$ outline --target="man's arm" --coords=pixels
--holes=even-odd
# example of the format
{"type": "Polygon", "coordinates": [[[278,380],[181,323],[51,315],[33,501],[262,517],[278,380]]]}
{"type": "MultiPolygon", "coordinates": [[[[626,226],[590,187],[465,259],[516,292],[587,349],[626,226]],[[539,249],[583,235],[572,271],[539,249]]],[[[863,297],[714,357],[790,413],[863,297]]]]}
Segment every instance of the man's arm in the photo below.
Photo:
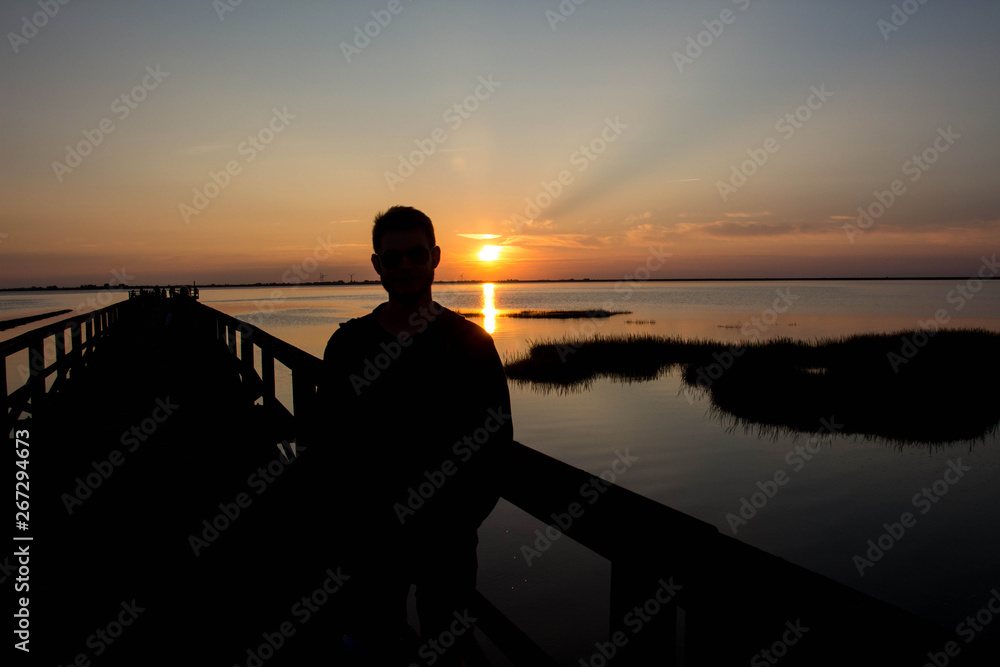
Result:
{"type": "Polygon", "coordinates": [[[485,339],[477,347],[475,361],[471,366],[470,395],[473,399],[473,407],[470,411],[469,428],[471,437],[478,428],[488,433],[488,438],[469,456],[467,480],[468,504],[464,512],[469,521],[477,526],[490,514],[499,500],[507,472],[507,459],[513,443],[513,428],[509,390],[503,366],[492,339],[484,334],[485,339]]]}

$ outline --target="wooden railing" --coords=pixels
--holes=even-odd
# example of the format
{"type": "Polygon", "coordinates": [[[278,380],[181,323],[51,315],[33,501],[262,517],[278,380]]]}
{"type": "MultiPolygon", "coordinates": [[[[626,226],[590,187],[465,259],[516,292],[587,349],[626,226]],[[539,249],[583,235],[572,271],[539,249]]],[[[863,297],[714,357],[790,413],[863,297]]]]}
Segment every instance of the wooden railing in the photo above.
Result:
{"type": "MultiPolygon", "coordinates": [[[[860,646],[867,632],[874,641],[892,639],[892,643],[868,650],[900,656],[899,641],[916,646],[929,637],[943,637],[940,628],[854,590],[725,535],[714,526],[603,480],[523,445],[514,442],[502,498],[610,561],[610,624],[606,652],[614,651],[614,665],[744,664],[798,619],[814,624],[810,638],[814,650],[825,642],[827,647],[860,646]],[[579,501],[582,487],[597,484],[602,488],[600,501],[580,504],[580,514],[567,521],[573,501],[579,501]],[[645,613],[656,610],[641,632],[634,632],[639,618],[633,613],[638,606],[645,613]]],[[[278,424],[283,438],[292,439],[301,434],[316,403],[321,360],[247,323],[202,305],[202,313],[218,341],[224,341],[246,389],[246,400],[262,400],[267,420],[278,424]],[[275,394],[275,360],[291,370],[293,410],[288,411],[275,394]],[[255,349],[259,350],[261,371],[254,366],[255,349]]],[[[551,665],[556,663],[529,637],[478,592],[478,627],[517,664],[551,665]]],[[[583,662],[607,660],[594,646],[581,648],[583,662]]],[[[829,655],[825,647],[812,655],[829,655]]],[[[803,664],[791,658],[785,664],[803,664]]]]}
{"type": "Polygon", "coordinates": [[[294,440],[301,430],[299,425],[305,424],[315,406],[322,362],[316,357],[276,337],[257,327],[199,303],[198,316],[215,339],[224,343],[236,370],[239,374],[244,393],[243,398],[251,403],[261,400],[261,423],[267,424],[271,436],[278,440],[294,440]],[[283,404],[276,389],[276,361],[282,364],[291,371],[291,410],[283,404]],[[255,360],[259,354],[261,369],[257,368],[255,360]]]}
{"type": "MultiPolygon", "coordinates": [[[[825,658],[848,655],[846,664],[903,662],[922,657],[923,646],[942,646],[948,638],[942,628],[720,533],[714,526],[684,514],[515,442],[501,495],[506,500],[611,562],[609,626],[606,640],[598,646],[583,646],[579,658],[584,664],[637,665],[745,664],[800,620],[810,634],[782,664],[825,664],[825,658]],[[595,502],[579,502],[582,488],[599,484],[601,497],[595,502]],[[637,620],[636,609],[647,615],[639,629],[627,619],[637,620]],[[865,655],[852,654],[867,646],[865,655]]],[[[192,301],[209,342],[224,350],[239,375],[244,400],[261,406],[262,419],[279,439],[291,441],[302,436],[315,413],[322,361],[251,324],[192,301]],[[291,370],[291,410],[283,404],[276,389],[276,362],[291,370]]],[[[31,412],[44,400],[46,377],[57,373],[56,384],[92,359],[94,349],[130,304],[120,303],[95,312],[39,328],[0,345],[4,359],[27,348],[32,367],[26,384],[8,395],[4,386],[5,416],[14,421],[25,410],[31,412]],[[56,360],[47,367],[44,363],[44,341],[55,335],[56,360]],[[74,344],[67,351],[64,338],[67,329],[74,344]]],[[[476,624],[516,665],[555,665],[537,643],[479,592],[476,624]]],[[[585,585],[597,592],[593,581],[585,585]]]]}
{"type": "Polygon", "coordinates": [[[45,325],[0,343],[0,356],[3,360],[3,371],[0,375],[0,399],[3,403],[4,432],[8,434],[25,412],[34,418],[44,406],[47,394],[60,391],[69,378],[90,364],[96,348],[107,336],[110,329],[121,319],[123,312],[132,305],[123,301],[92,312],[45,325]],[[25,381],[11,391],[6,378],[13,356],[27,351],[27,361],[16,368],[25,381]],[[45,354],[46,348],[54,352],[54,359],[46,366],[45,354]],[[47,379],[52,375],[56,375],[50,386],[47,379]],[[67,332],[70,341],[67,347],[67,332]]]}

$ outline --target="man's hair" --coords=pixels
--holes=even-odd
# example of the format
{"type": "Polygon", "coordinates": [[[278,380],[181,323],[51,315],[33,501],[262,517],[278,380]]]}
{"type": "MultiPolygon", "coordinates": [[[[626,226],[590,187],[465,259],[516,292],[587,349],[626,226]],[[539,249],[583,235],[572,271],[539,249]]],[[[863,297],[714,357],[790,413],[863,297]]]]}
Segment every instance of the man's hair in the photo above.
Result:
{"type": "Polygon", "coordinates": [[[432,248],[436,245],[434,231],[432,223],[428,216],[413,207],[403,206],[394,206],[376,215],[372,233],[373,248],[378,254],[382,236],[388,232],[405,231],[413,229],[422,229],[428,237],[432,248]]]}

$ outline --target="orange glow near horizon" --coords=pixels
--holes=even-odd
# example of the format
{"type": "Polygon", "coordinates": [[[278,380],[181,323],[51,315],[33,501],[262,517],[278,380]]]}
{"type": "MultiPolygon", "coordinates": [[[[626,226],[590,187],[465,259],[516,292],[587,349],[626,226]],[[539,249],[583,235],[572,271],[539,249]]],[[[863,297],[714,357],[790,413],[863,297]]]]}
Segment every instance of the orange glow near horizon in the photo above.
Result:
{"type": "Polygon", "coordinates": [[[491,283],[485,283],[483,286],[483,295],[484,307],[482,311],[484,315],[484,328],[488,333],[493,334],[496,327],[496,318],[497,312],[495,308],[494,295],[495,286],[491,283]]]}

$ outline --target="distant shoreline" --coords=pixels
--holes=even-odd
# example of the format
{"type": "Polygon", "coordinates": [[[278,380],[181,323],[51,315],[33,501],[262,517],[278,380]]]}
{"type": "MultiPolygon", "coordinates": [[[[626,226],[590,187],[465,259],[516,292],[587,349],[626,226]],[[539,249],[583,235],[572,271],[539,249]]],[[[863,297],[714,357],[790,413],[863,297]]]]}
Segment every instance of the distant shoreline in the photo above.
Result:
{"type": "MultiPolygon", "coordinates": [[[[643,283],[752,282],[826,282],[849,281],[934,281],[967,280],[969,276],[893,277],[827,277],[813,278],[793,277],[771,278],[673,278],[637,280],[628,280],[623,278],[538,279],[468,280],[437,281],[433,284],[445,285],[464,284],[477,285],[488,284],[603,283],[638,282],[643,283]]],[[[381,285],[377,279],[351,282],[337,281],[290,283],[243,283],[227,284],[207,283],[198,285],[199,289],[226,288],[297,287],[319,286],[330,287],[362,286],[381,285]]],[[[0,292],[30,291],[35,292],[98,290],[114,290],[125,291],[134,289],[158,287],[163,288],[172,286],[181,287],[184,283],[157,283],[159,284],[106,286],[92,285],[81,285],[73,287],[47,286],[0,288],[0,292]]],[[[997,279],[993,276],[982,279],[986,281],[997,279]]]]}

